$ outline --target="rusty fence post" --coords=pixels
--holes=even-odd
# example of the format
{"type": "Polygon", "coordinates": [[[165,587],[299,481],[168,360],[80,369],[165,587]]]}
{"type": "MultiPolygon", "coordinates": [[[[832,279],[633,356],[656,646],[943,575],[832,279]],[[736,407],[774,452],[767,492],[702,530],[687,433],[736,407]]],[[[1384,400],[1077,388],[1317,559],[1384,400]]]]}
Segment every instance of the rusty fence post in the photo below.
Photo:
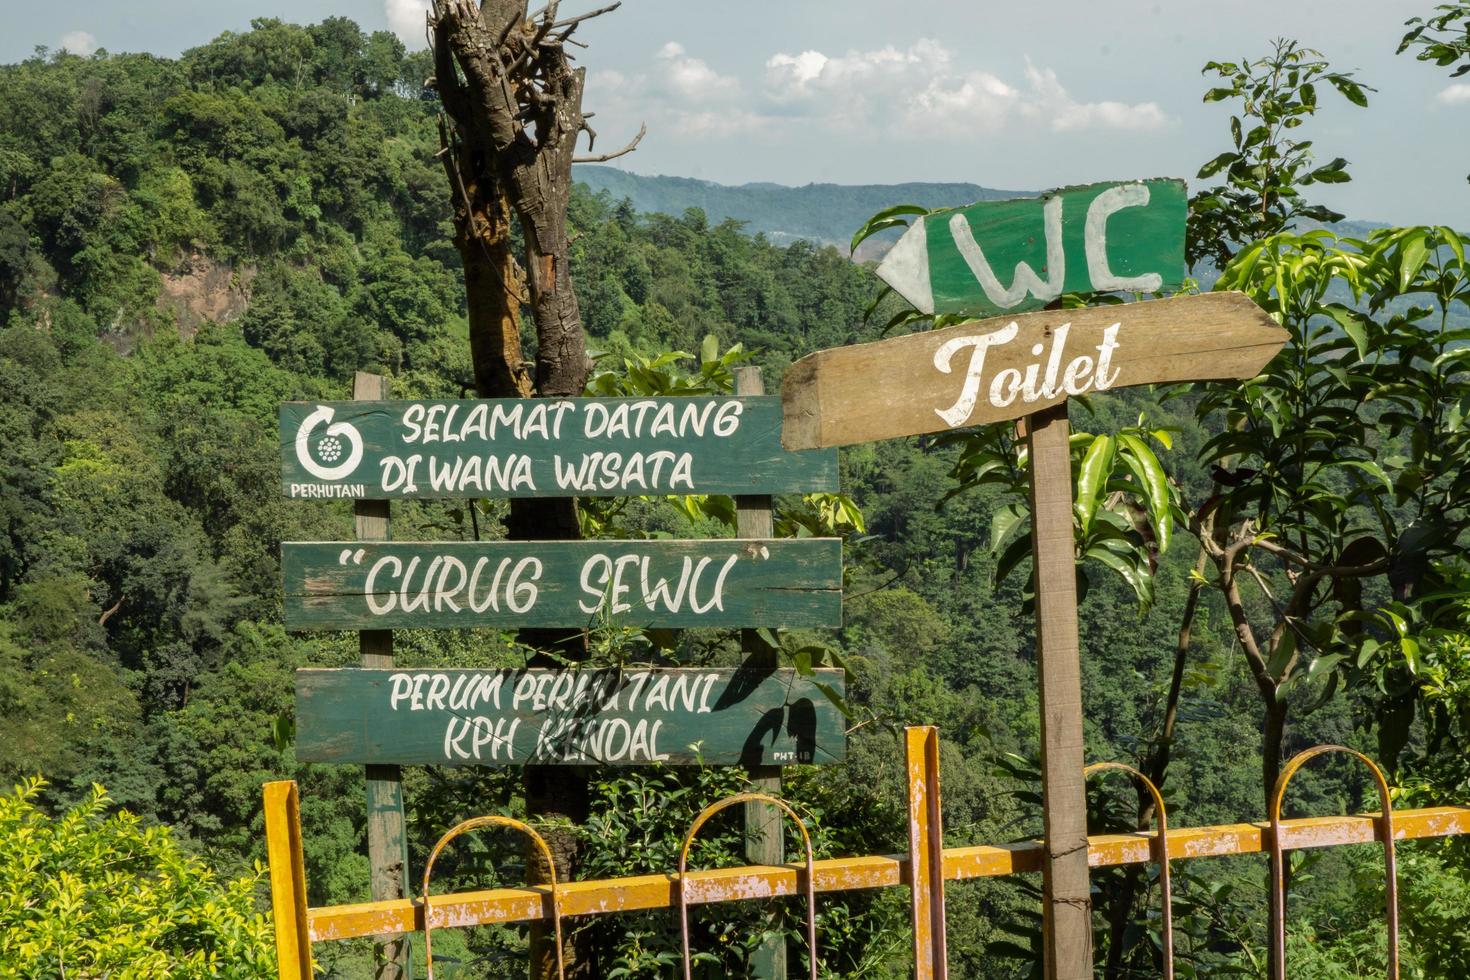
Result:
{"type": "Polygon", "coordinates": [[[1285,885],[1285,846],[1281,812],[1285,792],[1291,779],[1306,762],[1322,754],[1339,753],[1350,755],[1362,762],[1370,770],[1379,792],[1381,805],[1377,831],[1384,848],[1388,979],[1399,979],[1399,932],[1396,863],[1392,803],[1387,781],[1378,765],[1361,752],[1339,745],[1329,744],[1312,747],[1294,756],[1283,769],[1274,788],[1269,806],[1270,836],[1270,919],[1273,980],[1286,980],[1285,885]]]}
{"type": "Polygon", "coordinates": [[[1136,768],[1118,762],[1102,762],[1089,765],[1084,770],[1084,779],[1103,771],[1118,771],[1128,774],[1140,783],[1150,795],[1154,805],[1156,830],[1151,846],[1159,870],[1162,910],[1161,922],[1162,972],[1163,980],[1173,980],[1174,970],[1171,881],[1168,848],[1168,828],[1166,808],[1160,791],[1153,781],[1136,768]]]}
{"type": "Polygon", "coordinates": [[[755,792],[741,792],[717,801],[704,808],[695,818],[682,843],[678,863],[676,892],[681,934],[684,980],[692,980],[692,966],[688,914],[688,891],[687,860],[689,851],[698,832],[708,820],[726,808],[743,804],[765,804],[784,812],[795,824],[803,841],[805,856],[805,893],[807,900],[807,936],[810,980],[818,980],[818,953],[815,922],[815,858],[810,836],[804,821],[787,802],[770,794],[755,792]]]}
{"type": "Polygon", "coordinates": [[[565,980],[562,944],[561,915],[557,878],[552,854],[543,837],[533,828],[521,821],[498,815],[487,815],[466,820],[456,825],[443,835],[435,845],[426,862],[422,885],[422,905],[426,968],[426,980],[433,980],[432,930],[436,924],[430,891],[430,884],[433,867],[442,850],[455,838],[467,832],[488,826],[495,826],[518,831],[531,839],[546,862],[549,878],[549,896],[555,942],[556,962],[558,977],[565,980]]]}
{"type": "Polygon", "coordinates": [[[909,814],[909,864],[912,901],[911,906],[916,980],[948,980],[945,912],[943,840],[940,790],[938,729],[932,725],[906,728],[907,791],[909,814]]]}

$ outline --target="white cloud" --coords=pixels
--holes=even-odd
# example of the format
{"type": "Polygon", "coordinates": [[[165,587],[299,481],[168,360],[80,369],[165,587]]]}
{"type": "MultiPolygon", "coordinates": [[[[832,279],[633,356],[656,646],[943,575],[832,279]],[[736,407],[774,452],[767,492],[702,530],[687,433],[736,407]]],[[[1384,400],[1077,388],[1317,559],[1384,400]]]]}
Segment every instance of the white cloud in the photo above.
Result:
{"type": "Polygon", "coordinates": [[[724,101],[739,96],[740,82],[732,76],[721,75],[700,59],[688,57],[684,48],[679,42],[669,41],[657,53],[658,71],[663,87],[676,97],[690,103],[704,103],[724,101]]]}
{"type": "Polygon", "coordinates": [[[722,74],[701,59],[691,57],[681,43],[671,40],[659,48],[647,72],[627,73],[614,70],[594,70],[589,77],[587,108],[617,122],[608,126],[610,140],[618,138],[610,134],[614,126],[636,130],[639,120],[649,121],[652,138],[671,135],[706,138],[731,136],[760,128],[766,121],[748,105],[739,78],[722,74]]]}
{"type": "Polygon", "coordinates": [[[817,50],[775,54],[766,61],[765,92],[773,113],[804,116],[838,128],[868,130],[899,128],[935,135],[969,136],[998,131],[1017,121],[1043,125],[1057,132],[1087,129],[1153,129],[1168,125],[1169,119],[1156,103],[1128,104],[1116,101],[1080,102],[1070,96],[1052,69],[1038,69],[1028,62],[1024,87],[1010,84],[991,71],[959,64],[954,52],[935,39],[921,39],[906,48],[886,47],[831,56],[817,50]]]}
{"type": "Polygon", "coordinates": [[[386,18],[391,29],[409,49],[415,50],[426,46],[426,14],[430,6],[429,0],[384,0],[386,18]]]}
{"type": "Polygon", "coordinates": [[[890,121],[907,106],[919,108],[951,104],[966,81],[953,76],[950,51],[935,42],[921,39],[905,49],[888,46],[868,51],[851,51],[833,57],[817,50],[775,54],[766,61],[765,94],[775,112],[814,119],[839,128],[864,129],[890,121]],[[944,78],[946,83],[936,87],[935,80],[944,78]]]}
{"type": "Polygon", "coordinates": [[[1026,74],[1030,89],[1029,98],[1021,111],[1030,118],[1046,122],[1056,132],[1084,129],[1146,130],[1158,129],[1168,125],[1169,119],[1155,102],[1129,104],[1113,101],[1082,103],[1075,101],[1063,87],[1052,69],[1038,69],[1027,59],[1026,74]]]}
{"type": "Polygon", "coordinates": [[[1446,105],[1456,105],[1470,103],[1470,84],[1464,83],[1455,83],[1449,85],[1437,94],[1436,99],[1439,103],[1446,105]]]}
{"type": "Polygon", "coordinates": [[[653,140],[748,136],[779,138],[793,126],[871,138],[895,132],[942,139],[970,140],[1023,127],[1061,133],[1089,130],[1136,131],[1164,128],[1173,122],[1155,102],[1081,101],[1068,92],[1054,70],[1026,64],[1024,77],[1013,82],[979,66],[962,64],[956,53],[938,40],[920,39],[905,47],[892,46],[834,54],[811,49],[771,54],[757,80],[722,74],[675,40],[662,44],[642,71],[594,71],[588,85],[588,108],[601,112],[612,128],[635,128],[640,120],[647,120],[653,140]]]}
{"type": "Polygon", "coordinates": [[[84,31],[75,31],[65,34],[60,40],[60,47],[68,52],[85,57],[94,53],[99,47],[97,40],[91,33],[84,31]]]}

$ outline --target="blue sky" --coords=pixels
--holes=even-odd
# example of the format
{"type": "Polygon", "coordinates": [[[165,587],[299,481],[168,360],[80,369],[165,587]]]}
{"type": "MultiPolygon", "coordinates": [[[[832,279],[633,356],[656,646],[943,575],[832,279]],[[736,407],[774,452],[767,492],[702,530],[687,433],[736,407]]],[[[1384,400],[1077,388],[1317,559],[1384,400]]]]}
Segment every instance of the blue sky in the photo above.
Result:
{"type": "MultiPolygon", "coordinates": [[[[619,145],[646,120],[650,132],[637,153],[618,162],[629,170],[721,181],[880,183],[908,180],[962,180],[1003,188],[1036,189],[1097,180],[1150,176],[1192,176],[1200,163],[1226,148],[1227,109],[1201,104],[1203,62],[1257,57],[1278,34],[1298,38],[1378,89],[1366,111],[1332,100],[1310,128],[1324,159],[1340,154],[1352,161],[1353,183],[1324,189],[1318,198],[1355,218],[1470,225],[1470,85],[1454,84],[1444,71],[1393,53],[1405,19],[1432,9],[1434,0],[990,0],[909,0],[901,5],[873,0],[627,0],[622,10],[584,26],[589,82],[586,102],[607,147],[619,145]]],[[[38,45],[177,53],[224,30],[244,30],[253,16],[277,16],[305,23],[335,14],[351,17],[368,29],[396,29],[409,44],[422,45],[422,0],[245,0],[229,4],[179,0],[76,0],[64,5],[4,0],[0,60],[17,61],[38,45]]],[[[566,1],[566,11],[601,5],[566,1]]]]}

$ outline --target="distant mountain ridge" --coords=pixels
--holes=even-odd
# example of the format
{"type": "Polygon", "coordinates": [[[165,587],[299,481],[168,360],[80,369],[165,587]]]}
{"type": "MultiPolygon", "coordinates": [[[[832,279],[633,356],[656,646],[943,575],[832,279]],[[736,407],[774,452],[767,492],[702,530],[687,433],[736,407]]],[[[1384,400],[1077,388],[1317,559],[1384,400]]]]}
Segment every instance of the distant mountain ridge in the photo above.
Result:
{"type": "Polygon", "coordinates": [[[849,185],[814,183],[796,187],[764,182],[731,186],[694,178],[639,175],[607,166],[577,165],[572,176],[596,192],[607,190],[615,200],[630,199],[636,211],[680,215],[689,207],[701,207],[713,224],[729,219],[745,222],[748,233],[763,233],[775,244],[787,244],[798,239],[846,246],[857,229],[875,212],[902,202],[932,208],[961,206],[978,201],[1034,196],[1036,191],[1001,190],[970,183],[913,182],[890,184],[849,185]]]}
{"type": "MultiPolygon", "coordinates": [[[[877,211],[905,202],[930,208],[957,207],[980,201],[1035,196],[1038,190],[1002,190],[971,183],[916,182],[855,185],[812,183],[798,187],[766,182],[726,185],[696,178],[641,175],[607,166],[580,164],[573,169],[574,180],[588,185],[595,192],[608,191],[614,200],[629,199],[637,212],[679,215],[692,206],[702,209],[713,224],[729,219],[745,222],[747,233],[762,233],[775,244],[784,245],[800,239],[846,247],[855,231],[877,211]]],[[[1340,234],[1358,237],[1387,224],[1350,219],[1327,226],[1340,234]]],[[[898,236],[894,231],[871,240],[858,254],[859,259],[878,259],[898,236]]],[[[1213,269],[1205,277],[1213,281],[1213,269]]]]}

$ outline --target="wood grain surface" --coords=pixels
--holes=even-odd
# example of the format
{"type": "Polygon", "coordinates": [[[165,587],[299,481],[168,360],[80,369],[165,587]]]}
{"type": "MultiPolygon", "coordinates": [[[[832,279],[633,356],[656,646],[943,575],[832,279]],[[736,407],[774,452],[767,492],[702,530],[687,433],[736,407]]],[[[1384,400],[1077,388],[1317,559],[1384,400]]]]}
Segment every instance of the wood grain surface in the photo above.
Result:
{"type": "Polygon", "coordinates": [[[1076,395],[1145,384],[1255,377],[1289,336],[1243,293],[1221,292],[1106,307],[1047,311],[976,321],[872,343],[825,350],[801,358],[787,371],[783,385],[784,443],[790,449],[827,447],[927,433],[1020,418],[1076,395]]]}
{"type": "Polygon", "coordinates": [[[297,756],[301,761],[492,766],[619,764],[740,764],[756,766],[833,763],[845,759],[845,722],[829,695],[844,696],[844,670],[822,669],[803,675],[792,669],[710,668],[627,668],[619,670],[305,669],[296,671],[297,756]]]}
{"type": "Polygon", "coordinates": [[[842,625],[841,539],[760,539],[499,542],[283,543],[284,623],[291,629],[349,629],[503,627],[803,627],[842,625]]]}
{"type": "Polygon", "coordinates": [[[530,399],[397,402],[290,402],[279,408],[282,493],[295,499],[365,499],[578,496],[600,497],[695,493],[744,494],[837,491],[838,475],[835,452],[785,452],[781,445],[781,408],[777,397],[721,397],[530,399]]]}

